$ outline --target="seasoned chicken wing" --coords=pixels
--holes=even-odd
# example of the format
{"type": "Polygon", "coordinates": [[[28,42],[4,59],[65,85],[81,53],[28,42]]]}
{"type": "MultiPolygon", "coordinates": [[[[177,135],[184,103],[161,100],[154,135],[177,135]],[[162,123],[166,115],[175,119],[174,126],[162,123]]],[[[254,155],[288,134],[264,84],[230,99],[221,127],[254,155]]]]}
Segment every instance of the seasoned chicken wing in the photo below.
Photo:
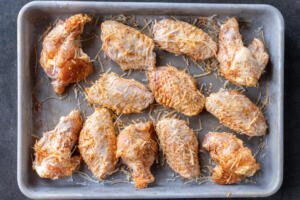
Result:
{"type": "Polygon", "coordinates": [[[131,69],[138,70],[143,70],[150,69],[155,67],[156,59],[156,55],[153,50],[155,46],[153,40],[144,34],[139,31],[135,29],[116,21],[108,20],[103,22],[101,26],[101,31],[102,48],[106,55],[114,61],[120,65],[123,70],[127,70],[131,69]]]}
{"type": "Polygon", "coordinates": [[[256,161],[252,154],[251,150],[243,145],[243,142],[231,133],[209,132],[205,137],[203,143],[203,147],[210,152],[211,159],[218,164],[213,170],[212,178],[216,183],[221,184],[231,184],[240,182],[244,177],[250,177],[254,175],[256,171],[260,169],[260,165],[256,161]]]}
{"type": "Polygon", "coordinates": [[[112,117],[108,109],[104,108],[97,108],[93,114],[89,116],[84,124],[83,128],[80,133],[79,140],[79,146],[80,153],[88,167],[92,172],[94,176],[100,180],[104,179],[114,171],[117,162],[116,153],[116,146],[117,140],[113,122],[112,117]]]}
{"type": "Polygon", "coordinates": [[[153,27],[154,41],[163,49],[172,53],[179,55],[184,54],[189,56],[195,60],[203,60],[215,56],[217,51],[217,45],[208,34],[203,31],[195,26],[179,20],[165,19],[155,23],[153,27]]]}
{"type": "Polygon", "coordinates": [[[154,182],[154,178],[155,179],[150,170],[150,168],[155,160],[158,152],[158,146],[154,134],[154,130],[152,122],[145,123],[139,123],[130,125],[121,131],[118,136],[117,147],[117,157],[121,157],[123,161],[132,171],[133,182],[134,180],[136,188],[145,188],[150,183],[154,182]]]}
{"type": "Polygon", "coordinates": [[[196,135],[191,128],[188,127],[185,121],[171,118],[167,118],[159,121],[156,125],[155,129],[157,133],[159,139],[160,145],[166,158],[168,164],[175,172],[180,174],[182,177],[190,179],[197,178],[200,174],[200,168],[198,154],[199,149],[198,148],[198,141],[196,135]]]}
{"type": "Polygon", "coordinates": [[[140,112],[149,106],[154,100],[154,98],[152,94],[143,84],[133,80],[122,78],[118,75],[114,73],[108,73],[110,74],[105,74],[91,87],[86,89],[87,93],[87,98],[89,103],[94,104],[100,105],[111,109],[118,114],[123,113],[123,114],[136,113],[140,112]]]}
{"type": "Polygon", "coordinates": [[[219,36],[219,49],[217,57],[220,63],[220,71],[223,76],[231,82],[238,85],[249,86],[256,86],[258,81],[266,66],[268,62],[269,57],[265,49],[264,45],[262,41],[256,38],[251,43],[248,48],[243,45],[242,38],[239,31],[239,26],[237,20],[234,18],[230,18],[221,26],[219,36]]]}
{"type": "Polygon", "coordinates": [[[173,108],[179,112],[181,112],[187,116],[191,116],[199,114],[202,110],[204,106],[205,102],[205,97],[197,88],[196,82],[194,78],[183,71],[180,71],[174,67],[170,66],[162,66],[154,69],[148,72],[149,87],[152,91],[157,102],[165,106],[173,108]]]}
{"type": "Polygon", "coordinates": [[[259,108],[253,103],[246,96],[239,92],[234,90],[220,90],[219,92],[210,94],[210,96],[206,98],[206,108],[208,112],[209,112],[219,119],[221,123],[235,131],[245,134],[249,136],[261,136],[266,134],[267,127],[266,120],[263,114],[259,108]]]}
{"type": "Polygon", "coordinates": [[[81,160],[80,156],[72,156],[72,150],[77,141],[79,133],[82,127],[83,122],[79,111],[74,110],[67,116],[61,117],[59,122],[53,130],[48,132],[44,133],[42,138],[34,145],[35,157],[33,164],[33,168],[41,178],[57,179],[66,176],[71,176],[74,171],[78,168],[81,160]]]}
{"type": "Polygon", "coordinates": [[[57,94],[61,94],[65,91],[65,87],[72,83],[78,82],[86,78],[90,74],[92,73],[93,69],[89,56],[83,52],[81,48],[80,39],[80,35],[83,31],[84,25],[92,19],[86,15],[78,14],[73,16],[72,16],[64,21],[59,20],[55,26],[45,37],[43,41],[41,55],[40,59],[40,63],[47,75],[53,80],[52,83],[54,90],[57,94]]]}

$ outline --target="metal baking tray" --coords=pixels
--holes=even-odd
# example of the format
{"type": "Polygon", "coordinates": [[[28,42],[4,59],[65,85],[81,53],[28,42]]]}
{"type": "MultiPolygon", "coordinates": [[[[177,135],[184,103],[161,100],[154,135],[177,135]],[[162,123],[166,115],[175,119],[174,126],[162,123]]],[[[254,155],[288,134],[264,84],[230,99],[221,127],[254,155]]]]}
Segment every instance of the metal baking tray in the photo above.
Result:
{"type": "MultiPolygon", "coordinates": [[[[36,199],[48,199],[115,198],[190,198],[213,197],[259,197],[272,195],[280,188],[283,176],[283,100],[284,54],[284,24],[282,15],[277,9],[269,5],[174,3],[142,3],[98,2],[44,2],[30,2],[21,9],[18,18],[18,177],[18,182],[20,189],[26,196],[36,199]],[[40,50],[41,36],[48,26],[58,18],[64,18],[75,13],[87,13],[93,15],[96,20],[91,24],[86,26],[82,39],[83,49],[93,58],[101,47],[99,38],[100,24],[103,20],[122,14],[133,18],[146,35],[149,28],[144,25],[149,20],[173,17],[187,21],[191,23],[199,16],[210,16],[215,15],[220,18],[231,16],[237,16],[242,25],[241,30],[245,43],[249,43],[253,37],[259,34],[257,30],[263,29],[266,46],[270,55],[270,62],[258,88],[247,88],[245,94],[253,101],[261,102],[265,99],[269,101],[264,110],[269,123],[269,133],[264,137],[250,139],[241,135],[237,135],[255,154],[262,168],[255,176],[239,184],[223,186],[215,184],[205,178],[209,173],[207,169],[211,165],[207,152],[200,150],[200,157],[203,176],[203,182],[189,182],[174,175],[167,165],[155,164],[152,168],[156,180],[149,188],[137,190],[132,183],[126,181],[126,175],[120,171],[111,176],[107,181],[97,183],[83,163],[79,172],[70,177],[59,180],[47,180],[39,178],[32,169],[32,147],[34,143],[33,135],[41,136],[44,131],[52,129],[58,121],[60,116],[65,115],[75,108],[80,108],[85,117],[93,111],[87,104],[81,88],[88,86],[100,76],[102,64],[105,71],[110,70],[123,75],[121,68],[100,53],[99,57],[102,63],[94,61],[95,71],[86,81],[68,88],[66,95],[59,97],[55,95],[48,79],[38,63],[40,50]]],[[[200,144],[204,135],[210,130],[228,130],[219,124],[217,120],[205,111],[198,116],[189,118],[179,115],[183,119],[188,120],[191,127],[196,130],[200,144]],[[203,129],[199,131],[200,121],[203,129]]],[[[189,64],[188,71],[192,74],[203,73],[197,64],[185,60],[182,56],[177,56],[158,50],[158,65],[171,64],[180,68],[184,68],[189,64]]],[[[197,79],[198,86],[203,88],[206,95],[210,91],[215,91],[224,86],[224,79],[214,73],[197,79]]],[[[162,106],[153,106],[145,111],[146,114],[136,114],[120,116],[126,125],[133,120],[144,120],[149,117],[149,112],[155,119],[167,112],[162,110],[162,106]]],[[[146,84],[144,72],[133,72],[124,76],[128,78],[134,78],[146,84]]],[[[228,88],[234,88],[234,85],[229,84],[228,88]]]]}

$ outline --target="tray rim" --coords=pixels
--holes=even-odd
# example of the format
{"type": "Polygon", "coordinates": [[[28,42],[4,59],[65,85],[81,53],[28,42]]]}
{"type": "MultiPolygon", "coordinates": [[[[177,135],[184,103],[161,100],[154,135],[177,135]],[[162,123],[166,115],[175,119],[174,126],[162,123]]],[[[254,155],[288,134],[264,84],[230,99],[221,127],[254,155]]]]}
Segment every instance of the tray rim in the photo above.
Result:
{"type": "MultiPolygon", "coordinates": [[[[124,199],[129,198],[195,198],[205,198],[224,197],[224,194],[184,194],[186,195],[178,194],[169,194],[159,193],[151,196],[139,195],[133,196],[129,194],[121,196],[109,195],[105,194],[100,196],[78,195],[66,194],[62,195],[50,194],[44,191],[42,196],[40,192],[33,190],[23,182],[21,169],[23,164],[22,161],[22,150],[23,142],[22,144],[23,137],[22,124],[27,122],[23,115],[24,111],[23,106],[24,101],[23,96],[22,84],[24,80],[23,73],[23,67],[22,63],[23,57],[23,48],[21,33],[22,25],[26,12],[30,12],[30,9],[49,5],[53,7],[67,5],[86,6],[90,5],[99,6],[103,6],[104,4],[112,6],[133,6],[133,5],[153,7],[166,6],[181,7],[183,3],[176,3],[144,2],[101,2],[85,1],[87,2],[79,1],[33,1],[24,5],[19,12],[17,22],[17,44],[18,66],[17,64],[18,71],[17,75],[18,79],[18,91],[17,106],[18,113],[17,120],[18,124],[17,127],[18,131],[17,150],[17,180],[20,191],[26,196],[33,199],[53,199],[60,198],[67,199],[71,198],[75,199],[88,198],[106,198],[111,199],[120,198],[124,199]]],[[[278,107],[280,115],[278,117],[278,133],[279,140],[278,153],[278,158],[281,162],[278,167],[276,179],[266,191],[240,194],[234,194],[234,197],[265,197],[270,196],[278,191],[282,185],[283,177],[283,149],[284,151],[283,142],[284,126],[283,122],[284,100],[284,20],[280,11],[274,6],[266,4],[229,4],[207,3],[184,3],[184,6],[190,6],[195,5],[199,6],[219,8],[228,8],[232,6],[247,9],[253,9],[262,8],[273,13],[279,22],[282,30],[279,34],[280,45],[278,67],[280,72],[279,79],[279,97],[278,107]]]]}

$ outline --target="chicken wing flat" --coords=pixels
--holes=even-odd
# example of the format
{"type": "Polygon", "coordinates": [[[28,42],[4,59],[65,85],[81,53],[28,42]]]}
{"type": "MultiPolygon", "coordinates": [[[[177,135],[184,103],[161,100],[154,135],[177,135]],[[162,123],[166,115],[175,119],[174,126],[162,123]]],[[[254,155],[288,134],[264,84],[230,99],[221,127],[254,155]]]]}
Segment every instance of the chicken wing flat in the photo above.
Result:
{"type": "Polygon", "coordinates": [[[243,45],[242,38],[239,31],[239,26],[237,20],[234,18],[230,18],[221,26],[219,36],[219,49],[217,57],[220,63],[220,71],[223,76],[228,80],[233,83],[237,85],[248,86],[252,87],[257,85],[258,81],[266,66],[268,62],[269,56],[265,49],[264,45],[262,41],[256,38],[251,43],[248,48],[243,45]]]}
{"type": "Polygon", "coordinates": [[[183,71],[180,71],[174,67],[170,66],[162,66],[154,69],[148,72],[149,86],[157,102],[165,106],[173,108],[178,111],[188,116],[196,115],[200,113],[204,107],[205,101],[205,97],[197,88],[196,82],[194,78],[183,71]]]}
{"type": "Polygon", "coordinates": [[[133,28],[116,21],[108,20],[103,22],[101,26],[101,31],[102,48],[105,54],[109,57],[114,61],[120,65],[123,70],[127,70],[131,69],[138,70],[143,70],[150,69],[155,67],[156,59],[156,55],[153,50],[155,46],[153,40],[144,34],[137,30],[133,28]]]}
{"type": "Polygon", "coordinates": [[[54,90],[57,94],[61,94],[65,91],[65,87],[72,83],[78,82],[86,78],[90,74],[92,73],[93,69],[89,56],[83,52],[81,48],[80,39],[80,35],[83,31],[84,25],[92,19],[86,15],[78,14],[73,16],[72,16],[64,21],[60,20],[58,22],[55,26],[45,37],[43,41],[41,55],[40,59],[40,63],[44,70],[47,75],[53,80],[52,83],[54,90]]]}
{"type": "Polygon", "coordinates": [[[79,111],[74,110],[67,116],[61,117],[59,122],[54,129],[54,130],[44,133],[42,138],[34,145],[35,157],[33,164],[33,168],[41,178],[57,179],[66,176],[71,176],[74,171],[79,167],[81,158],[79,156],[75,156],[71,157],[71,153],[73,148],[77,141],[79,133],[82,127],[83,122],[79,111]]]}
{"type": "Polygon", "coordinates": [[[189,179],[197,178],[200,174],[200,168],[198,154],[199,149],[198,148],[198,141],[196,136],[192,129],[188,127],[185,121],[171,118],[167,118],[159,121],[156,125],[155,129],[157,133],[159,139],[160,145],[166,158],[168,164],[175,172],[179,174],[183,177],[189,179]]]}
{"type": "Polygon", "coordinates": [[[203,60],[215,56],[217,51],[217,45],[208,34],[203,31],[195,26],[185,22],[177,20],[165,19],[155,23],[153,27],[154,41],[163,49],[169,52],[173,53],[177,55],[181,55],[183,54],[188,56],[195,60],[203,60]]]}
{"type": "Polygon", "coordinates": [[[154,98],[152,94],[143,84],[133,80],[122,78],[118,75],[114,73],[110,73],[108,74],[104,74],[94,85],[87,89],[86,88],[87,94],[88,103],[100,105],[111,109],[118,114],[123,113],[123,114],[136,113],[140,112],[144,109],[148,107],[154,100],[154,98]]]}
{"type": "Polygon", "coordinates": [[[117,140],[113,122],[112,117],[108,109],[104,108],[97,108],[94,113],[90,116],[88,118],[84,124],[83,128],[80,133],[79,140],[79,149],[82,157],[88,167],[92,172],[94,176],[101,180],[105,179],[109,175],[114,171],[117,162],[116,153],[116,146],[117,140]]]}
{"type": "Polygon", "coordinates": [[[206,134],[203,143],[203,147],[210,152],[211,159],[218,164],[213,170],[212,178],[216,183],[221,184],[232,184],[240,182],[244,177],[250,177],[254,175],[256,171],[260,169],[260,165],[256,161],[252,154],[251,150],[243,145],[243,142],[231,133],[221,132],[210,132],[206,134]]]}
{"type": "Polygon", "coordinates": [[[150,168],[155,160],[158,152],[158,146],[154,134],[154,130],[152,122],[145,123],[139,123],[130,125],[121,131],[118,136],[117,149],[117,157],[121,157],[123,161],[132,171],[133,182],[134,180],[136,188],[145,188],[150,183],[154,182],[154,178],[155,179],[150,170],[150,168]]]}
{"type": "Polygon", "coordinates": [[[208,112],[209,112],[219,119],[221,123],[235,131],[245,134],[249,136],[261,136],[266,134],[267,127],[266,120],[263,114],[259,108],[253,103],[246,96],[239,92],[234,90],[220,90],[219,92],[210,94],[210,96],[206,98],[206,108],[208,112]]]}

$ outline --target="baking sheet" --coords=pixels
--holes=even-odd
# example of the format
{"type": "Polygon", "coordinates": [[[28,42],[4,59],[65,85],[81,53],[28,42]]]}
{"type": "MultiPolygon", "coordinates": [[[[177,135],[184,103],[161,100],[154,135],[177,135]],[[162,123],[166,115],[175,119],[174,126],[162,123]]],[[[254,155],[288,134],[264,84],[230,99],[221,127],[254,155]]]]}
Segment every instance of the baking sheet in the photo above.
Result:
{"type": "MultiPolygon", "coordinates": [[[[282,31],[277,35],[272,34],[273,31],[282,28],[281,16],[272,6],[250,6],[236,5],[231,7],[219,4],[180,4],[114,3],[78,2],[74,3],[60,2],[37,2],[27,5],[18,21],[19,75],[19,129],[18,180],[21,190],[30,197],[47,198],[140,198],[185,197],[212,197],[265,196],[275,192],[280,185],[282,177],[282,87],[283,83],[282,42],[282,31]],[[214,35],[210,25],[200,23],[199,16],[210,17],[210,22],[220,22],[229,16],[237,16],[240,22],[242,35],[246,45],[255,37],[263,38],[270,54],[270,63],[261,79],[259,88],[241,88],[227,83],[225,79],[219,76],[214,64],[214,60],[196,63],[182,56],[178,56],[156,49],[157,57],[157,66],[170,64],[180,69],[184,69],[189,73],[196,76],[198,86],[206,96],[211,92],[215,92],[224,87],[242,90],[254,102],[260,106],[265,105],[264,111],[269,123],[269,132],[267,136],[251,138],[237,134],[254,153],[262,168],[254,177],[247,179],[238,185],[222,186],[212,183],[209,179],[209,168],[214,165],[210,160],[207,152],[200,149],[200,161],[202,176],[198,182],[185,180],[174,174],[164,162],[162,157],[158,158],[157,163],[151,168],[156,180],[148,189],[137,190],[129,180],[126,168],[120,164],[120,170],[103,182],[98,182],[82,163],[80,170],[71,177],[53,181],[39,178],[31,168],[32,147],[36,138],[41,136],[43,132],[53,129],[60,117],[66,115],[74,108],[80,109],[85,117],[93,113],[93,108],[87,104],[84,94],[84,88],[90,86],[102,73],[113,71],[127,78],[133,78],[147,85],[146,75],[141,71],[123,72],[118,65],[105,56],[101,50],[100,31],[100,25],[104,20],[113,18],[127,23],[141,30],[147,35],[151,35],[151,25],[154,20],[170,17],[193,23],[214,35]],[[87,13],[94,16],[94,21],[86,26],[82,39],[83,50],[93,59],[95,72],[83,82],[70,86],[63,96],[58,96],[54,93],[49,80],[38,63],[39,55],[41,48],[42,34],[59,18],[65,18],[70,15],[79,12],[87,13]],[[211,66],[212,74],[206,75],[209,62],[211,66]]],[[[200,146],[204,135],[209,131],[231,131],[220,124],[217,119],[205,111],[198,116],[188,117],[164,108],[155,103],[141,114],[135,114],[115,116],[118,130],[129,124],[137,121],[156,120],[167,115],[174,115],[189,122],[190,127],[194,129],[197,134],[200,146]]]]}

